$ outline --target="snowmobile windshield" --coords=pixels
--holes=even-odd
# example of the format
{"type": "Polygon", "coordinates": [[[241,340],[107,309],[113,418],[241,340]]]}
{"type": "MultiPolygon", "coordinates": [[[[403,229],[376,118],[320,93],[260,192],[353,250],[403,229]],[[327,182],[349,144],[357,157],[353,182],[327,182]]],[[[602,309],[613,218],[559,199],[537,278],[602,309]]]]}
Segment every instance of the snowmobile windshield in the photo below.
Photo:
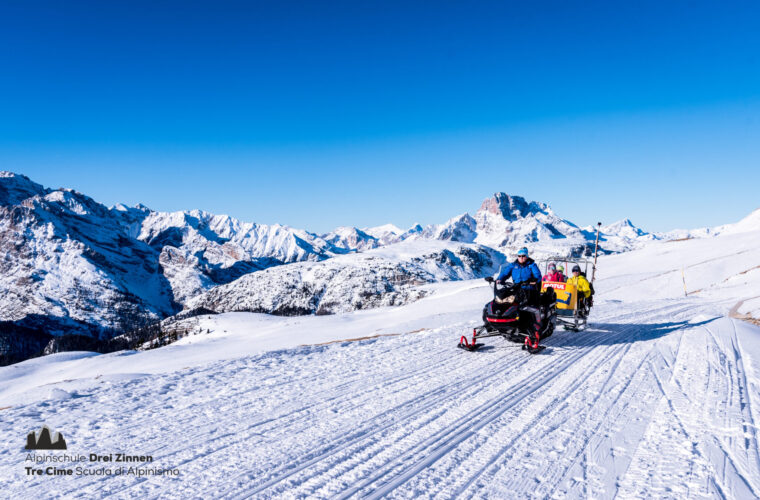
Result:
{"type": "Polygon", "coordinates": [[[495,299],[496,302],[501,304],[502,303],[513,303],[515,300],[515,295],[510,295],[502,298],[497,296],[495,299]]]}
{"type": "Polygon", "coordinates": [[[513,303],[516,298],[515,292],[514,285],[508,285],[498,289],[495,292],[494,300],[498,303],[502,304],[505,303],[513,303]]]}

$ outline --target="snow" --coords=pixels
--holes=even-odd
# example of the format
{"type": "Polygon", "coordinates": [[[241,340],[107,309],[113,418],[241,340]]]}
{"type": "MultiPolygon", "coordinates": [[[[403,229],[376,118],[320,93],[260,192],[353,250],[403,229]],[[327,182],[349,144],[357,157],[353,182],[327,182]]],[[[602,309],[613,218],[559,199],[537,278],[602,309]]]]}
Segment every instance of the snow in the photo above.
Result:
{"type": "MultiPolygon", "coordinates": [[[[465,213],[439,225],[415,225],[406,232],[390,224],[362,230],[343,226],[323,237],[277,224],[265,226],[196,210],[161,214],[143,206],[107,208],[75,190],[50,190],[21,175],[0,171],[0,228],[2,257],[3,319],[14,320],[36,314],[92,324],[115,321],[126,297],[156,316],[169,311],[169,297],[182,303],[221,306],[221,310],[257,309],[261,300],[295,301],[294,284],[316,311],[338,314],[285,317],[247,312],[228,312],[178,321],[190,334],[167,347],[144,351],[58,353],[0,368],[0,476],[8,498],[231,498],[464,497],[487,498],[760,498],[760,459],[757,440],[760,375],[760,308],[760,208],[735,224],[663,234],[645,233],[627,219],[602,227],[602,248],[633,251],[599,258],[596,304],[586,332],[556,332],[540,355],[529,356],[516,345],[493,339],[477,354],[456,350],[455,342],[477,324],[491,288],[474,277],[491,274],[504,256],[481,243],[509,252],[527,243],[532,255],[587,252],[595,227],[582,228],[557,216],[548,205],[496,192],[473,216],[465,213]],[[177,468],[180,476],[125,476],[26,477],[25,436],[45,425],[64,434],[70,453],[125,453],[155,456],[155,466],[177,468]],[[258,272],[257,268],[298,261],[258,272]]],[[[91,471],[103,464],[85,463],[91,471]]]]}
{"type": "Polygon", "coordinates": [[[760,231],[760,208],[758,208],[737,223],[729,224],[715,228],[715,231],[721,234],[726,234],[741,233],[753,231],[760,231]]]}
{"type": "Polygon", "coordinates": [[[322,235],[321,238],[336,247],[344,249],[348,251],[358,251],[375,248],[381,244],[377,238],[363,231],[353,227],[341,226],[329,233],[322,235]]]}
{"type": "MultiPolygon", "coordinates": [[[[750,299],[760,294],[760,231],[723,235],[711,238],[663,242],[654,242],[638,251],[602,257],[596,277],[595,288],[606,297],[625,301],[640,299],[675,298],[684,295],[684,280],[689,297],[717,300],[727,311],[740,300],[750,299]]],[[[760,308],[757,303],[750,300],[744,304],[743,312],[752,314],[760,319],[760,308]]]]}
{"type": "Polygon", "coordinates": [[[386,233],[391,233],[397,235],[404,233],[404,230],[401,229],[393,224],[390,223],[369,228],[364,228],[363,231],[368,234],[369,234],[378,238],[386,233]]]}
{"type": "Polygon", "coordinates": [[[731,234],[749,232],[760,231],[760,208],[758,208],[738,222],[726,224],[720,226],[691,229],[677,229],[658,235],[663,239],[705,238],[722,234],[731,234]]]}
{"type": "MultiPolygon", "coordinates": [[[[757,498],[760,494],[760,460],[757,437],[760,406],[760,328],[729,316],[760,312],[757,231],[649,245],[637,251],[599,258],[596,303],[586,332],[556,332],[540,355],[529,356],[515,344],[494,340],[476,354],[455,349],[459,337],[476,325],[491,289],[481,280],[426,284],[427,297],[406,305],[323,316],[279,317],[249,313],[230,313],[182,320],[200,332],[161,349],[107,354],[61,353],[0,368],[1,441],[0,470],[5,494],[11,498],[61,497],[66,498],[349,498],[472,497],[481,498],[757,498]],[[128,453],[154,456],[150,467],[177,468],[179,476],[118,476],[26,477],[25,435],[45,424],[64,435],[71,453],[128,453]],[[681,268],[685,269],[688,295],[684,296],[681,268]]],[[[399,258],[392,246],[372,251],[399,258]]],[[[104,466],[86,461],[86,470],[104,466]]]]}

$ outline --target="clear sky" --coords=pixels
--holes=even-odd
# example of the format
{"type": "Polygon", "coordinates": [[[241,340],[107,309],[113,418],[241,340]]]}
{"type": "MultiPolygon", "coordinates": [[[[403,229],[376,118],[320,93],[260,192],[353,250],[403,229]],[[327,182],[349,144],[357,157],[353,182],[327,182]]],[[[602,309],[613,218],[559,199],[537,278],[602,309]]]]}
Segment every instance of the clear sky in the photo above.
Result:
{"type": "Polygon", "coordinates": [[[442,222],[465,211],[476,212],[482,200],[498,190],[549,203],[559,215],[581,225],[627,218],[646,230],[701,227],[736,221],[760,205],[760,2],[448,2],[337,1],[319,2],[153,2],[1,1],[0,6],[0,168],[22,173],[49,187],[73,187],[108,205],[143,203],[157,210],[202,209],[262,223],[282,223],[321,233],[339,225],[369,226],[392,222],[400,226],[442,222]]]}

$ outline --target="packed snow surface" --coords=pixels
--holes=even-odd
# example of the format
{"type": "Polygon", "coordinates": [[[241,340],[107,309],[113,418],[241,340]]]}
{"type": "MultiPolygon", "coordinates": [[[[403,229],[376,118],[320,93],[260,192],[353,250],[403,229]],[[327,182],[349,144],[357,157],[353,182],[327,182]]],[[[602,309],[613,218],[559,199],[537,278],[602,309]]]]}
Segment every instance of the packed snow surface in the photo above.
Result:
{"type": "MultiPolygon", "coordinates": [[[[168,347],[142,352],[56,354],[0,368],[0,478],[4,494],[11,498],[412,498],[760,498],[760,458],[757,439],[760,405],[760,328],[728,316],[731,312],[758,313],[757,231],[698,240],[654,244],[627,254],[599,258],[596,304],[587,330],[578,333],[559,331],[544,342],[548,349],[532,357],[510,342],[494,340],[475,354],[456,349],[457,339],[479,323],[480,309],[489,298],[489,288],[480,280],[428,284],[429,295],[412,304],[326,316],[276,317],[244,312],[188,319],[200,331],[168,347]],[[26,434],[45,425],[65,435],[69,454],[118,453],[153,456],[153,463],[130,466],[177,469],[178,476],[25,476],[26,434]]],[[[106,464],[84,462],[85,470],[101,469],[106,464]]]]}

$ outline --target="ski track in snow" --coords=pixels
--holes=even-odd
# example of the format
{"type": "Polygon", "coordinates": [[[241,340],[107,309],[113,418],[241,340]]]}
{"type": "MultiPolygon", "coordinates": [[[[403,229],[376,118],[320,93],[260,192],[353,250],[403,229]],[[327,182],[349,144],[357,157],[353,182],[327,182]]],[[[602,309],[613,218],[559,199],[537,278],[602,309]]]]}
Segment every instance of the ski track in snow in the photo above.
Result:
{"type": "Polygon", "coordinates": [[[67,399],[2,410],[7,446],[0,453],[4,491],[14,498],[61,497],[159,498],[167,493],[180,498],[265,498],[574,498],[583,497],[750,498],[760,496],[760,464],[756,424],[757,384],[748,380],[734,319],[688,323],[698,306],[686,299],[623,305],[617,302],[598,306],[589,330],[577,333],[557,331],[542,354],[529,356],[516,344],[495,339],[481,352],[471,353],[454,348],[459,336],[476,322],[466,322],[411,335],[283,350],[125,382],[110,382],[67,399]],[[107,450],[154,455],[155,465],[180,468],[180,477],[95,477],[27,479],[22,464],[15,463],[19,439],[38,421],[54,421],[81,450],[107,450]]]}

